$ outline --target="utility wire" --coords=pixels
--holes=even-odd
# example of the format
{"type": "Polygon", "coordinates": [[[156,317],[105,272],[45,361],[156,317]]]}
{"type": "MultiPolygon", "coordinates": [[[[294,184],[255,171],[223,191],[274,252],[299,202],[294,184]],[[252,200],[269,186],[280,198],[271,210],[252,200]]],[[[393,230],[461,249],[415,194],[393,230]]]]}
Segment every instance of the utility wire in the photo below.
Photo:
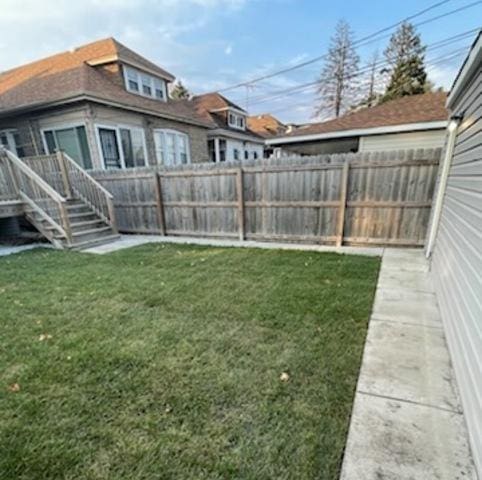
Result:
{"type": "MultiPolygon", "coordinates": [[[[217,93],[224,92],[249,85],[301,68],[312,64],[326,58],[328,54],[324,54],[311,59],[258,77],[226,87],[220,89],[216,91],[217,93]]],[[[427,12],[436,8],[453,0],[443,0],[445,1],[438,2],[402,20],[358,40],[354,42],[354,46],[366,45],[375,41],[377,41],[387,36],[387,35],[377,38],[380,34],[392,29],[400,25],[404,22],[422,15],[427,12]]],[[[469,4],[414,24],[415,27],[427,24],[440,19],[446,17],[475,6],[482,3],[482,0],[478,0],[469,4]]]]}
{"type": "MultiPolygon", "coordinates": [[[[291,86],[284,89],[267,92],[250,98],[251,105],[273,98],[273,97],[284,96],[283,94],[298,90],[303,90],[306,88],[317,85],[319,81],[312,81],[305,83],[291,86]]],[[[471,36],[474,33],[481,29],[478,27],[443,39],[428,45],[427,46],[426,51],[431,51],[445,47],[450,43],[456,42],[471,36]]],[[[373,67],[379,68],[388,64],[388,61],[382,59],[374,64],[368,64],[358,70],[358,72],[350,78],[363,75],[370,72],[373,67]]]]}

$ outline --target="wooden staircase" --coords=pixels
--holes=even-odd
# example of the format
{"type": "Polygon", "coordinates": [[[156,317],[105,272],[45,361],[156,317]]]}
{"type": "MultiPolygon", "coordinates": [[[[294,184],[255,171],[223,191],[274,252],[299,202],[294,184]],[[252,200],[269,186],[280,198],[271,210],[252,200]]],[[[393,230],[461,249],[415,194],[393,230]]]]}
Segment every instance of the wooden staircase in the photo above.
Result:
{"type": "Polygon", "coordinates": [[[23,212],[29,222],[58,249],[83,249],[117,240],[119,236],[116,226],[112,195],[74,161],[62,152],[52,155],[25,158],[21,160],[7,150],[0,150],[0,178],[11,198],[13,193],[23,203],[23,212]]]}

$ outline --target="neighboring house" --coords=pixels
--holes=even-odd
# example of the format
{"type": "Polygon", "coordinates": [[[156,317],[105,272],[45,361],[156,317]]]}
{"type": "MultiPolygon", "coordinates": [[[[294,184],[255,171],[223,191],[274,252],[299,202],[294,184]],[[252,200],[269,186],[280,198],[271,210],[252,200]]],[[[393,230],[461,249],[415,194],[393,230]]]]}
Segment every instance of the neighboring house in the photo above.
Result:
{"type": "Polygon", "coordinates": [[[193,97],[192,101],[198,114],[207,122],[216,126],[208,132],[208,144],[209,158],[211,162],[239,161],[251,159],[263,158],[264,148],[264,138],[251,130],[247,124],[247,112],[218,93],[211,93],[193,97]]]}
{"type": "Polygon", "coordinates": [[[113,38],[107,38],[22,66],[0,73],[0,142],[19,156],[37,155],[62,149],[86,169],[118,169],[159,164],[170,165],[208,161],[207,133],[212,124],[199,116],[189,102],[170,101],[167,94],[168,84],[174,80],[174,76],[121,44],[113,38]]]}
{"type": "Polygon", "coordinates": [[[443,147],[448,114],[445,105],[446,95],[443,91],[403,97],[372,107],[363,109],[326,122],[306,124],[276,137],[266,140],[267,146],[275,149],[275,155],[291,154],[308,155],[366,151],[382,151],[412,148],[434,148],[443,147]]]}
{"type": "Polygon", "coordinates": [[[252,131],[264,138],[269,138],[281,135],[285,133],[288,127],[276,118],[270,114],[261,114],[257,115],[248,117],[247,122],[248,128],[252,131]]]}

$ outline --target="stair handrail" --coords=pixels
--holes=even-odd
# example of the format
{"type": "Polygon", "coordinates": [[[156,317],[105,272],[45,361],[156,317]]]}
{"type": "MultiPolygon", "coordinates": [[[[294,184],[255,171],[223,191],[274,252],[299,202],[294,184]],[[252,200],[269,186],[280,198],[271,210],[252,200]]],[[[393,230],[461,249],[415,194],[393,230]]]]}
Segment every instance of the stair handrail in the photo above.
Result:
{"type": "MultiPolygon", "coordinates": [[[[117,233],[117,226],[116,222],[114,205],[113,200],[113,195],[103,186],[67,154],[64,151],[60,150],[57,152],[60,152],[62,159],[68,163],[69,167],[73,167],[81,176],[92,184],[97,190],[103,194],[106,199],[108,210],[108,218],[110,225],[115,233],[117,233]]],[[[72,184],[71,179],[69,179],[70,183],[70,188],[75,188],[75,185],[72,184]]],[[[97,207],[96,204],[92,206],[97,207]]]]}
{"type": "MultiPolygon", "coordinates": [[[[0,153],[4,153],[7,159],[15,169],[19,170],[29,178],[54,201],[58,204],[62,223],[63,231],[62,233],[66,236],[68,242],[72,244],[72,232],[66,206],[67,200],[55,190],[35,172],[10,151],[4,147],[0,147],[0,153]]],[[[21,192],[19,185],[15,182],[19,195],[20,193],[29,198],[25,192],[21,192]]],[[[51,218],[45,211],[44,213],[47,218],[51,218]]],[[[52,218],[52,223],[56,224],[56,223],[52,218]]]]}

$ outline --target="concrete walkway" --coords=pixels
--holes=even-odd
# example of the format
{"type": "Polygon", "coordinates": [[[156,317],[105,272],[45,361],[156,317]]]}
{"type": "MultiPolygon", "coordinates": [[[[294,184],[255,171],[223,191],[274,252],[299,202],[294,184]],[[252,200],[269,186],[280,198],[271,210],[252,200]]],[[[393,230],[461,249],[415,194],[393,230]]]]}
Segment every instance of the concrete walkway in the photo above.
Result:
{"type": "Polygon", "coordinates": [[[114,242],[86,249],[82,252],[101,254],[105,254],[124,249],[149,243],[171,243],[226,247],[260,248],[273,249],[296,250],[323,252],[331,252],[372,256],[381,256],[384,250],[383,248],[375,247],[349,247],[347,246],[339,247],[320,245],[307,245],[291,243],[244,241],[231,240],[169,236],[149,235],[122,235],[120,239],[114,242]]]}
{"type": "Polygon", "coordinates": [[[466,429],[435,296],[432,288],[427,262],[420,250],[402,250],[386,249],[382,258],[382,265],[359,378],[342,470],[341,480],[442,480],[475,479],[476,475],[471,459],[466,429]]]}

